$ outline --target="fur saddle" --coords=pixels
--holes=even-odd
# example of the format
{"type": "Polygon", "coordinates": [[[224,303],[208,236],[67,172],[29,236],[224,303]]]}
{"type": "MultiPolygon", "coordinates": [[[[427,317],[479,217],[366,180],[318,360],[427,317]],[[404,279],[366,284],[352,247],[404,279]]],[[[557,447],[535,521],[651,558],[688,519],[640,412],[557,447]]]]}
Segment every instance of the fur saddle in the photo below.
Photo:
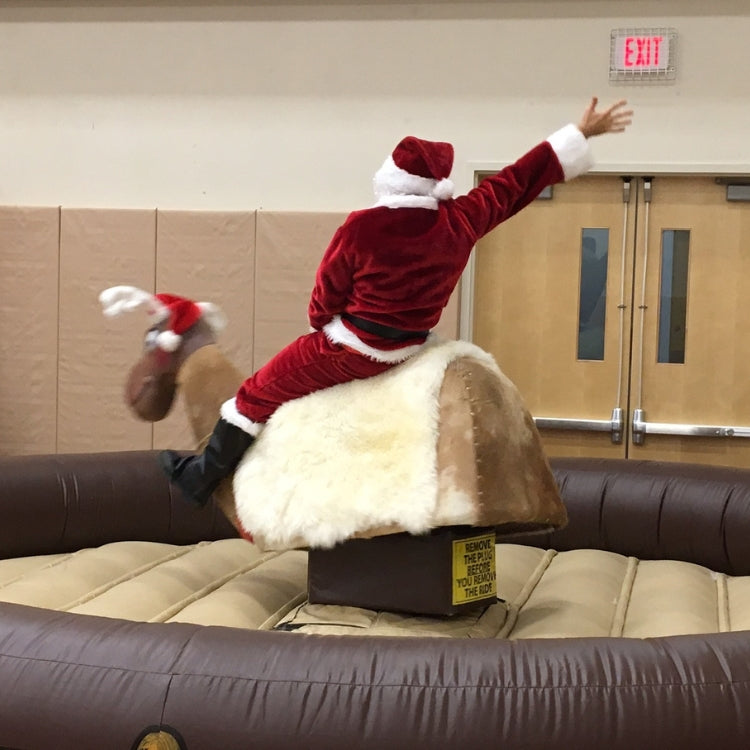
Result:
{"type": "Polygon", "coordinates": [[[565,526],[567,516],[534,423],[518,391],[487,352],[465,341],[429,342],[419,354],[381,375],[332,387],[289,402],[277,410],[234,473],[234,489],[237,519],[262,549],[329,548],[344,540],[404,532],[417,535],[444,526],[495,527],[500,535],[547,531],[565,526]]]}

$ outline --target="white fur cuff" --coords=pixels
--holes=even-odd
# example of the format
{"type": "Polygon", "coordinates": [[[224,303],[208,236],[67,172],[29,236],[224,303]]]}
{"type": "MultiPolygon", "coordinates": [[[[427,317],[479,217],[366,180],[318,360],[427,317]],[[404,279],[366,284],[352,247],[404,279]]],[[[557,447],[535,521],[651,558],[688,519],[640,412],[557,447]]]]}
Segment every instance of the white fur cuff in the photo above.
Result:
{"type": "Polygon", "coordinates": [[[551,135],[547,140],[555,152],[562,167],[565,181],[568,181],[585,173],[595,164],[588,141],[578,128],[571,123],[551,135]]]}
{"type": "Polygon", "coordinates": [[[222,404],[220,411],[220,416],[227,422],[241,429],[253,437],[257,437],[263,428],[264,424],[253,421],[238,412],[235,398],[233,397],[222,404]]]}
{"type": "Polygon", "coordinates": [[[379,198],[375,204],[375,207],[401,208],[425,208],[433,210],[437,210],[438,206],[438,200],[435,196],[412,195],[392,194],[394,195],[384,195],[379,198]]]}

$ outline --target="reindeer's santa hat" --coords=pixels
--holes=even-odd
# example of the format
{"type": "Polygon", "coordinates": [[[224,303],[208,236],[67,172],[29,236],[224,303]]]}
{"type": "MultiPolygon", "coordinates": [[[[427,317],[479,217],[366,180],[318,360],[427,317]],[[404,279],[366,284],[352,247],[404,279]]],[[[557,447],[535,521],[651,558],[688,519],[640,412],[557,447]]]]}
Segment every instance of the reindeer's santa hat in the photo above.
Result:
{"type": "Polygon", "coordinates": [[[152,327],[160,329],[154,338],[156,346],[165,351],[171,352],[178,349],[182,340],[182,335],[200,320],[204,320],[216,334],[226,326],[226,317],[216,305],[206,302],[195,302],[189,299],[168,293],[153,294],[132,286],[114,286],[103,291],[99,296],[99,300],[102,305],[104,314],[109,317],[114,317],[126,312],[144,307],[152,320],[152,327]]]}

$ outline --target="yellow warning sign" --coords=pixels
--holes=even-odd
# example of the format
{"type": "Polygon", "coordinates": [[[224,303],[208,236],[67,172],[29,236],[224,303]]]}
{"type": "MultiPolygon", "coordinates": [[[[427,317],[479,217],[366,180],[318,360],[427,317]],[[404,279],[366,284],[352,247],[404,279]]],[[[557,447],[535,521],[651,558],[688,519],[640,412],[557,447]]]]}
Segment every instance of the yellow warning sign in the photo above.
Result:
{"type": "Polygon", "coordinates": [[[452,597],[453,606],[492,597],[497,596],[497,589],[495,559],[495,533],[482,535],[453,541],[453,574],[452,597]]]}

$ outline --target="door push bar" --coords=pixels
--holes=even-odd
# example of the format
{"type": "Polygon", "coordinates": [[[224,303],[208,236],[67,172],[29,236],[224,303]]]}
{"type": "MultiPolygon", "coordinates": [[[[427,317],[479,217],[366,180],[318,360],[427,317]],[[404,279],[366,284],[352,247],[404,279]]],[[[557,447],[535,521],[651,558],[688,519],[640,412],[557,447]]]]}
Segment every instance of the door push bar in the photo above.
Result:
{"type": "Polygon", "coordinates": [[[533,417],[538,429],[559,430],[569,430],[593,432],[610,432],[612,443],[619,444],[623,441],[623,429],[624,425],[622,409],[618,407],[613,410],[611,420],[606,420],[563,418],[533,417]]]}
{"type": "Polygon", "coordinates": [[[750,427],[738,426],[720,426],[649,422],[645,421],[645,414],[643,409],[635,409],[633,413],[632,428],[633,444],[642,445],[647,434],[705,437],[736,438],[750,438],[750,427]]]}

